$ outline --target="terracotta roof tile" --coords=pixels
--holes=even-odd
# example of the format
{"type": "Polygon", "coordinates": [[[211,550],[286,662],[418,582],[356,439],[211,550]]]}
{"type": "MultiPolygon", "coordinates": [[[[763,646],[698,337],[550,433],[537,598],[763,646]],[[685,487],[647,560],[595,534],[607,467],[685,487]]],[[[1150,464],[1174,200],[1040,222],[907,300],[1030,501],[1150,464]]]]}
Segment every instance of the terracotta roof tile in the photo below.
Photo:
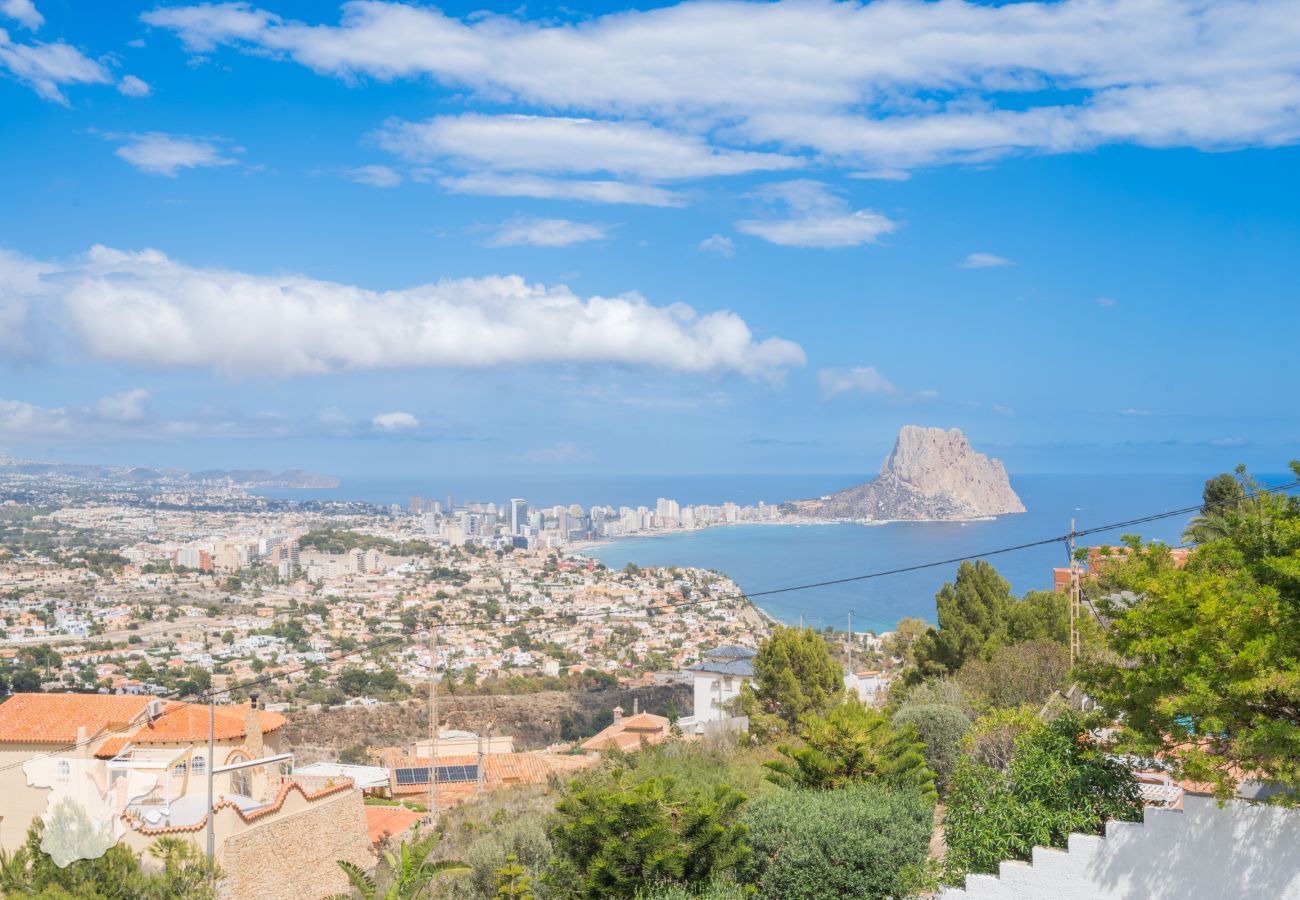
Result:
{"type": "Polygon", "coordinates": [[[403,834],[422,818],[422,814],[403,807],[365,806],[365,816],[370,840],[372,844],[377,844],[391,836],[403,834]]]}
{"type": "Polygon", "coordinates": [[[49,743],[71,743],[77,741],[78,727],[85,726],[87,735],[92,737],[106,730],[126,726],[143,713],[151,697],[121,695],[20,693],[12,696],[0,706],[0,742],[49,743]]]}

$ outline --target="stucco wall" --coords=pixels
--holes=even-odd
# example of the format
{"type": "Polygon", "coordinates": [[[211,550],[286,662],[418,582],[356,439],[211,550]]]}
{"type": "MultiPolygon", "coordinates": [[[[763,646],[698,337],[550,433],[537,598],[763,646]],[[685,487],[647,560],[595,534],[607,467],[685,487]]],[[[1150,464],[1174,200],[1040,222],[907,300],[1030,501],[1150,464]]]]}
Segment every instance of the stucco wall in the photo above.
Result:
{"type": "MultiPolygon", "coordinates": [[[[359,791],[351,790],[309,804],[302,811],[229,837],[222,847],[220,863],[227,874],[221,885],[221,896],[230,900],[253,898],[261,900],[310,900],[348,891],[348,881],[336,862],[342,858],[368,869],[374,862],[366,826],[362,797],[359,791]]],[[[301,799],[294,791],[290,796],[301,799]]]]}
{"type": "Polygon", "coordinates": [[[1068,851],[1035,848],[1033,863],[1003,862],[999,876],[975,875],[968,877],[965,890],[949,889],[942,894],[942,900],[1171,900],[1220,900],[1224,898],[1258,898],[1262,900],[1300,900],[1300,811],[1234,801],[1221,808],[1209,798],[1185,796],[1183,811],[1148,809],[1144,823],[1109,823],[1106,837],[1071,835],[1068,851]]]}

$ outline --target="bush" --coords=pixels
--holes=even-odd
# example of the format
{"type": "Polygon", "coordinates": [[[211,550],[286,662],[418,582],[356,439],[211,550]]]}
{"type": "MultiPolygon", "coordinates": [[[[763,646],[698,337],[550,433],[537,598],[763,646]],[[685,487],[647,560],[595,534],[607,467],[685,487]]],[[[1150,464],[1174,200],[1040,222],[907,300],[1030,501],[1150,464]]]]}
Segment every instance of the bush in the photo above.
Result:
{"type": "Polygon", "coordinates": [[[675,779],[668,777],[635,782],[616,770],[608,785],[576,786],[559,802],[549,837],[556,853],[544,882],[563,896],[587,898],[633,897],[648,885],[670,882],[687,886],[701,885],[729,871],[748,857],[744,826],[739,823],[739,811],[746,798],[723,783],[708,791],[688,792],[679,789],[675,779]]]}
{"type": "Polygon", "coordinates": [[[752,802],[741,819],[748,827],[752,855],[740,874],[740,880],[757,888],[757,896],[797,900],[808,898],[881,898],[909,896],[926,858],[933,825],[933,804],[915,791],[893,789],[877,784],[862,784],[833,791],[797,789],[769,795],[752,802]]]}
{"type": "Polygon", "coordinates": [[[964,664],[957,677],[962,686],[985,706],[997,708],[1012,708],[1025,704],[1042,704],[1055,691],[1064,687],[1069,670],[1069,654],[1066,646],[1051,640],[1036,640],[1023,643],[1000,647],[993,652],[988,660],[974,659],[964,664]]]}
{"type": "Polygon", "coordinates": [[[895,728],[901,728],[910,724],[923,744],[922,755],[927,765],[934,773],[937,787],[943,792],[947,789],[961,756],[960,745],[971,724],[967,714],[956,706],[930,703],[922,704],[906,702],[893,717],[892,723],[895,728]]]}
{"type": "Polygon", "coordinates": [[[1070,833],[1099,834],[1109,819],[1136,820],[1141,818],[1142,802],[1132,772],[1121,763],[1110,759],[1096,747],[1077,717],[1070,713],[1024,733],[1017,737],[1009,766],[1004,773],[966,758],[958,767],[947,799],[948,807],[944,822],[947,853],[948,880],[956,880],[971,872],[996,872],[1002,859],[1030,860],[1033,846],[1064,848],[1070,833]]]}

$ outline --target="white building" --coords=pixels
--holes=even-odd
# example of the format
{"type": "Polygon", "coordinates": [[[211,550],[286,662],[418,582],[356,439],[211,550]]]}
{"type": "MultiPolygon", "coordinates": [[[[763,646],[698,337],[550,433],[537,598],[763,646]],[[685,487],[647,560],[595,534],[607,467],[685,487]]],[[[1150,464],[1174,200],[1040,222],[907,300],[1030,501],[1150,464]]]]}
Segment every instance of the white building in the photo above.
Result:
{"type": "Polygon", "coordinates": [[[746,728],[747,724],[745,717],[735,715],[734,701],[740,694],[742,689],[754,676],[753,659],[757,653],[752,649],[734,645],[724,645],[704,653],[701,662],[686,669],[693,677],[694,697],[693,714],[677,721],[683,731],[701,733],[711,726],[721,728],[746,728]]]}

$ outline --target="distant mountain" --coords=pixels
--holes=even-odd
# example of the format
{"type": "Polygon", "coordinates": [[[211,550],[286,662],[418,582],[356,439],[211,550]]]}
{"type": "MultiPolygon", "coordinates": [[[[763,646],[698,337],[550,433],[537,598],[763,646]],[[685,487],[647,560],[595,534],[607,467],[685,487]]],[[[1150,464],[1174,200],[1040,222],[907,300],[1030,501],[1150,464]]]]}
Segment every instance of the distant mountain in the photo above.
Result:
{"type": "Polygon", "coordinates": [[[896,443],[875,479],[822,498],[791,501],[784,506],[788,512],[814,518],[868,520],[958,520],[1025,512],[1025,506],[1011,487],[1003,463],[974,451],[961,430],[907,426],[900,430],[896,443]]]}
{"type": "Polygon", "coordinates": [[[341,482],[334,476],[293,469],[277,473],[266,470],[212,470],[190,473],[177,469],[159,469],[136,467],[53,463],[0,456],[0,474],[59,477],[77,481],[111,482],[134,485],[162,484],[181,485],[199,482],[224,482],[239,488],[337,488],[341,482]]]}
{"type": "Polygon", "coordinates": [[[337,488],[340,483],[338,477],[295,469],[276,473],[266,470],[208,470],[191,473],[189,479],[199,481],[228,481],[235,486],[244,487],[330,488],[337,488]]]}

